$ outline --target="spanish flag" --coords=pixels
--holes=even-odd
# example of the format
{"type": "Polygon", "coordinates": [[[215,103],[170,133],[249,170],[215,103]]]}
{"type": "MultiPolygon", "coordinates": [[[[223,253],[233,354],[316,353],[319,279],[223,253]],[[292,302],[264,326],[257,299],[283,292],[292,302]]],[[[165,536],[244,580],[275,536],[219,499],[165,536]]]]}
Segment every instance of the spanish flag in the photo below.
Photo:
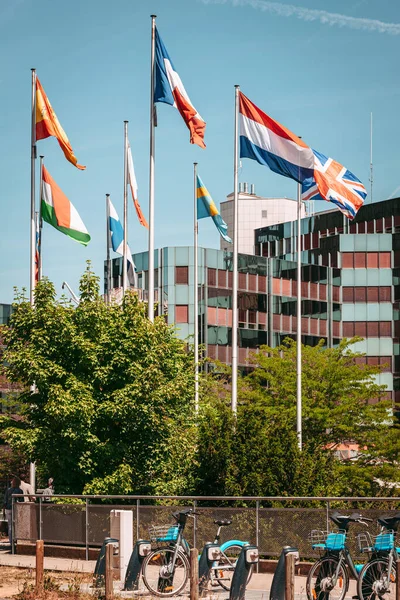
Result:
{"type": "Polygon", "coordinates": [[[40,140],[52,136],[56,137],[63,152],[67,160],[79,169],[83,171],[86,167],[78,164],[67,136],[62,128],[54,111],[38,78],[36,80],[36,140],[40,140]]]}

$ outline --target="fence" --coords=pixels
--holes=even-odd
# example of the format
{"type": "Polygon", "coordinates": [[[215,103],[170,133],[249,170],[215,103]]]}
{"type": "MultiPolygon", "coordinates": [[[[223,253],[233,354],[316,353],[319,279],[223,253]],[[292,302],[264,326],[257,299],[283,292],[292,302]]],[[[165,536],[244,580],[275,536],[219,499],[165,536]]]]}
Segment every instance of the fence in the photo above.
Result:
{"type": "MultiPolygon", "coordinates": [[[[110,535],[110,511],[114,509],[133,510],[133,539],[147,539],[149,525],[173,523],[171,513],[183,507],[194,506],[202,515],[189,520],[184,535],[192,546],[201,548],[205,542],[213,540],[216,530],[215,519],[231,519],[232,524],[222,530],[222,541],[235,538],[245,540],[258,546],[261,554],[268,557],[278,557],[284,545],[298,546],[301,557],[312,558],[316,556],[307,537],[312,529],[331,530],[333,525],[329,520],[329,512],[334,509],[347,513],[357,511],[374,520],[368,529],[373,536],[379,531],[375,520],[379,515],[398,512],[400,504],[400,498],[387,498],[241,497],[139,496],[66,496],[56,495],[49,503],[39,495],[35,503],[13,502],[13,516],[15,540],[32,542],[42,538],[46,544],[85,547],[87,560],[90,547],[100,547],[104,538],[110,535]],[[72,498],[82,503],[70,504],[72,498]]],[[[355,557],[358,553],[355,542],[357,534],[365,530],[365,526],[355,524],[350,526],[349,545],[355,557]]]]}

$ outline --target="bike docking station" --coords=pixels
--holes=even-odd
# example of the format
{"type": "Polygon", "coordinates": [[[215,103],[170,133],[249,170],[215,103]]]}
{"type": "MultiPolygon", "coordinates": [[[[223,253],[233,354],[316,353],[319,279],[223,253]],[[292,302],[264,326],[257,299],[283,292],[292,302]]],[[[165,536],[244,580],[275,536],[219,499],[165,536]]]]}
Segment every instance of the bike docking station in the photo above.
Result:
{"type": "Polygon", "coordinates": [[[139,585],[142,568],[143,559],[151,552],[151,542],[148,540],[137,540],[133,550],[127,567],[123,591],[136,591],[139,589],[139,585]]]}
{"type": "Polygon", "coordinates": [[[215,562],[220,558],[221,554],[221,550],[219,544],[209,542],[204,545],[203,550],[199,559],[198,566],[198,579],[199,591],[200,595],[206,592],[210,576],[211,569],[214,567],[215,569],[215,562]]]}
{"type": "Polygon", "coordinates": [[[258,563],[259,557],[258,547],[250,544],[245,544],[243,547],[236,564],[232,579],[229,596],[229,600],[245,600],[245,593],[248,580],[254,565],[258,563]]]}
{"type": "Polygon", "coordinates": [[[117,538],[108,537],[104,539],[104,540],[98,557],[96,563],[94,571],[93,582],[93,588],[99,588],[104,587],[105,578],[106,562],[106,552],[108,544],[113,546],[113,554],[116,554],[118,551],[119,542],[117,538]]]}
{"type": "Polygon", "coordinates": [[[294,600],[294,591],[295,563],[299,561],[299,552],[297,548],[289,546],[285,546],[282,550],[272,581],[269,600],[294,600]]]}

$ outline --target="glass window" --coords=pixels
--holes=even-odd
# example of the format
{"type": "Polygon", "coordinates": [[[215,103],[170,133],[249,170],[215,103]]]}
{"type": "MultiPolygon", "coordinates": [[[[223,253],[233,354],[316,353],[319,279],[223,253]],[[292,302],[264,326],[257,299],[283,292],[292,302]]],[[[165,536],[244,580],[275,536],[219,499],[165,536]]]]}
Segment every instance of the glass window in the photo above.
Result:
{"type": "Polygon", "coordinates": [[[352,287],[343,287],[342,290],[342,301],[345,302],[349,302],[353,303],[354,301],[354,288],[352,287]]]}
{"type": "Polygon", "coordinates": [[[354,334],[355,336],[359,336],[365,338],[367,334],[367,323],[365,322],[355,322],[354,325],[354,334]]]}
{"type": "Polygon", "coordinates": [[[185,285],[186,286],[182,285],[183,286],[177,286],[175,289],[175,300],[176,304],[188,304],[189,302],[189,287],[185,285]]]}
{"type": "Polygon", "coordinates": [[[366,302],[367,300],[367,288],[365,287],[357,287],[353,290],[355,290],[355,302],[366,302]]]}
{"type": "Polygon", "coordinates": [[[391,288],[387,286],[385,287],[376,288],[379,290],[379,301],[382,302],[391,302],[391,288]]]}
{"type": "Polygon", "coordinates": [[[175,269],[175,283],[178,284],[186,284],[186,286],[189,282],[189,270],[188,266],[176,266],[175,269]]]}
{"type": "Polygon", "coordinates": [[[178,265],[188,265],[189,263],[189,251],[188,253],[189,248],[187,247],[176,247],[175,250],[175,264],[178,265]]]}
{"type": "Polygon", "coordinates": [[[362,252],[357,252],[355,253],[354,254],[354,267],[357,268],[366,268],[366,253],[362,252]]]}
{"type": "Polygon", "coordinates": [[[370,337],[379,337],[379,323],[377,322],[372,322],[372,321],[367,323],[367,336],[370,337]]]}
{"type": "Polygon", "coordinates": [[[378,253],[376,252],[368,252],[367,255],[367,268],[378,268],[378,253]]]}
{"type": "Polygon", "coordinates": [[[346,253],[342,253],[341,257],[342,263],[342,268],[353,268],[354,266],[354,254],[349,252],[344,252],[346,253]]]}
{"type": "Polygon", "coordinates": [[[175,319],[176,323],[188,323],[188,315],[189,317],[188,305],[177,305],[175,311],[175,319]]]}
{"type": "Polygon", "coordinates": [[[346,304],[342,306],[343,314],[343,320],[346,321],[354,321],[355,319],[355,308],[354,304],[346,304]]]}
{"type": "Polygon", "coordinates": [[[379,254],[379,268],[390,268],[391,266],[391,253],[389,252],[382,252],[380,253],[379,254]]]}
{"type": "Polygon", "coordinates": [[[217,271],[217,277],[218,287],[226,287],[227,275],[227,271],[218,269],[220,270],[217,271]]]}
{"type": "Polygon", "coordinates": [[[217,327],[208,327],[208,344],[228,345],[230,338],[231,330],[226,327],[217,327]]]}
{"type": "Polygon", "coordinates": [[[352,322],[345,322],[341,325],[343,325],[343,336],[346,337],[350,338],[354,336],[354,323],[352,322]]]}
{"type": "Polygon", "coordinates": [[[217,273],[216,269],[212,268],[208,268],[208,285],[215,286],[216,286],[216,273],[217,273]]]}
{"type": "Polygon", "coordinates": [[[377,320],[384,321],[391,321],[393,317],[393,309],[391,304],[389,303],[381,303],[383,304],[378,304],[379,308],[379,316],[377,320]]]}
{"type": "Polygon", "coordinates": [[[367,290],[367,301],[370,302],[378,302],[379,300],[379,288],[375,286],[366,288],[367,290]]]}

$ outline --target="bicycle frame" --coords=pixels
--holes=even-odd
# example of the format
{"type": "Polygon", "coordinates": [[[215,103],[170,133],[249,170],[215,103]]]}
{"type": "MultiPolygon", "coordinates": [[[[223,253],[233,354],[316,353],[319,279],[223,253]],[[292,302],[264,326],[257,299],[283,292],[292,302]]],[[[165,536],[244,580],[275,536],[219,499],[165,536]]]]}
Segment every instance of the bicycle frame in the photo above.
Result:
{"type": "Polygon", "coordinates": [[[353,577],[357,580],[358,578],[358,573],[354,562],[351,555],[350,550],[346,547],[342,550],[334,551],[330,550],[325,552],[323,556],[326,557],[334,557],[338,559],[338,562],[335,573],[332,577],[332,580],[335,586],[338,579],[341,567],[344,565],[348,567],[353,577]]]}
{"type": "Polygon", "coordinates": [[[181,544],[183,537],[183,532],[186,522],[186,518],[184,522],[185,523],[178,522],[178,535],[176,540],[174,543],[174,553],[171,561],[167,568],[170,575],[174,573],[176,561],[181,545],[181,544]]]}

